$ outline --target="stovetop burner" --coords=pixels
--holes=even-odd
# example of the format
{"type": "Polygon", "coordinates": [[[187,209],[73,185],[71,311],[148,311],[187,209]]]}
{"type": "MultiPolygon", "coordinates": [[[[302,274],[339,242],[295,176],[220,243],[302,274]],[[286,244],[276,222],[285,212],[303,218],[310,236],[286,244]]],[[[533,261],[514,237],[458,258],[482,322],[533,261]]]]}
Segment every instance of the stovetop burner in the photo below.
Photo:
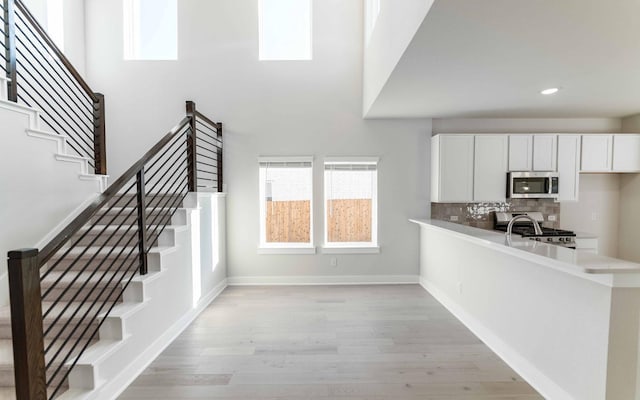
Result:
{"type": "MultiPolygon", "coordinates": [[[[533,223],[523,219],[515,222],[512,228],[512,233],[528,239],[562,246],[570,248],[575,248],[575,240],[576,234],[571,231],[551,228],[541,227],[542,231],[542,235],[537,235],[534,230],[533,223]]],[[[510,221],[514,216],[525,214],[535,219],[540,224],[544,223],[544,218],[541,212],[514,212],[512,213],[496,213],[494,229],[499,231],[506,232],[510,221]]]]}
{"type": "MultiPolygon", "coordinates": [[[[574,232],[565,230],[551,228],[541,227],[542,231],[543,231],[542,235],[536,235],[533,227],[531,223],[529,223],[528,226],[518,225],[520,226],[515,225],[512,229],[513,234],[518,234],[524,237],[532,237],[541,236],[545,237],[560,236],[571,236],[575,237],[576,235],[574,232]]],[[[507,226],[496,226],[495,229],[503,232],[507,232],[507,226]]]]}

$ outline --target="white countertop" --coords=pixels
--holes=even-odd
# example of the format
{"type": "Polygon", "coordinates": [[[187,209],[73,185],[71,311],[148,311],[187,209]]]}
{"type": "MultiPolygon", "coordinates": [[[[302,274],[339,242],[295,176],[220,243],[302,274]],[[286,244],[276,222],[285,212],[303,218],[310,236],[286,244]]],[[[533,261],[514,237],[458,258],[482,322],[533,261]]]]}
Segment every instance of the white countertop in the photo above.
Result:
{"type": "Polygon", "coordinates": [[[628,283],[632,286],[636,286],[640,281],[640,264],[585,252],[581,252],[559,246],[543,243],[521,238],[517,235],[512,235],[512,243],[507,243],[505,234],[467,226],[439,220],[421,219],[411,219],[410,221],[418,224],[447,232],[466,240],[470,240],[474,242],[499,251],[556,268],[575,275],[589,276],[594,280],[604,283],[615,284],[614,286],[625,286],[624,281],[633,281],[628,283]],[[602,282],[603,278],[609,282],[602,282]]]}

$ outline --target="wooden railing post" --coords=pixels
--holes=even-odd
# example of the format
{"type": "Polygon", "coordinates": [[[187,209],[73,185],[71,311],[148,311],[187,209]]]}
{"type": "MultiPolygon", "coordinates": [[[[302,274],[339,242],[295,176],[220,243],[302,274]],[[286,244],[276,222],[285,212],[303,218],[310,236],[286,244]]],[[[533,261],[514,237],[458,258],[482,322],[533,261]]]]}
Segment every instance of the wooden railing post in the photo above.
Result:
{"type": "Polygon", "coordinates": [[[100,93],[95,93],[95,99],[93,105],[94,133],[94,150],[95,170],[95,174],[102,175],[106,175],[107,171],[106,164],[106,136],[105,134],[106,130],[105,107],[104,95],[100,93]]]}
{"type": "Polygon", "coordinates": [[[18,400],[43,400],[47,399],[44,349],[42,303],[40,281],[40,272],[37,249],[24,249],[8,252],[8,265],[13,346],[16,395],[18,400]]]}
{"type": "Polygon", "coordinates": [[[17,90],[16,49],[15,26],[15,5],[14,0],[4,0],[5,43],[6,49],[5,53],[7,78],[11,80],[8,83],[8,100],[16,103],[18,99],[17,90]]]}
{"type": "MultiPolygon", "coordinates": [[[[217,148],[217,166],[218,192],[223,192],[223,146],[217,148]]],[[[223,142],[223,129],[222,124],[220,121],[217,125],[217,135],[219,140],[222,145],[223,142]]]]}
{"type": "Polygon", "coordinates": [[[190,120],[190,131],[187,137],[187,156],[188,178],[188,190],[191,192],[197,192],[197,156],[196,141],[197,137],[196,132],[197,132],[196,123],[196,104],[192,101],[186,101],[186,113],[190,120]]]}
{"type": "Polygon", "coordinates": [[[140,262],[140,275],[146,275],[148,271],[147,244],[147,234],[146,211],[145,173],[145,168],[142,166],[136,177],[137,197],[137,207],[138,237],[138,242],[140,262]]]}

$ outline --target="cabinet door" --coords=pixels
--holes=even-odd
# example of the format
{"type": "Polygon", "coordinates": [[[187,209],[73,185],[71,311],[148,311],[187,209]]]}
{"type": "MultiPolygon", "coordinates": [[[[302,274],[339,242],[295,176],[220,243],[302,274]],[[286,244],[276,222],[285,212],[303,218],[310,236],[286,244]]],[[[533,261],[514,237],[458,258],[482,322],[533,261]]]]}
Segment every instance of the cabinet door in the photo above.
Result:
{"type": "Polygon", "coordinates": [[[439,170],[437,176],[439,190],[438,191],[438,202],[450,202],[454,203],[469,202],[473,201],[473,170],[474,148],[474,137],[471,135],[439,135],[439,170]]]}
{"type": "Polygon", "coordinates": [[[509,171],[532,171],[532,135],[509,135],[509,171]]]}
{"type": "Polygon", "coordinates": [[[640,135],[632,134],[626,134],[622,135],[614,135],[613,140],[613,172],[640,172],[640,135]]]}
{"type": "Polygon", "coordinates": [[[493,202],[498,201],[504,201],[506,197],[506,189],[508,162],[508,136],[504,135],[477,135],[475,139],[474,183],[474,192],[473,201],[483,201],[493,202]]]}
{"type": "Polygon", "coordinates": [[[557,167],[557,135],[534,135],[533,140],[533,171],[556,171],[557,167]]]}
{"type": "Polygon", "coordinates": [[[589,172],[610,172],[612,169],[612,135],[582,135],[581,168],[582,171],[589,172]]]}
{"type": "Polygon", "coordinates": [[[580,151],[580,135],[559,135],[557,144],[558,158],[557,165],[559,177],[559,192],[558,201],[578,201],[579,185],[580,151]]]}

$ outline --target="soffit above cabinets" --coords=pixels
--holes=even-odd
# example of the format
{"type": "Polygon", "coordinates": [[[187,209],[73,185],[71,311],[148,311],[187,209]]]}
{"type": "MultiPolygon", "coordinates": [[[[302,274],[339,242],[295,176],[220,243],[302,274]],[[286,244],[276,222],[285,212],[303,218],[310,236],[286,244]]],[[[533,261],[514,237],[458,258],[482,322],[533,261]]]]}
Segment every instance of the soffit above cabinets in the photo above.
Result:
{"type": "Polygon", "coordinates": [[[413,39],[371,107],[364,112],[367,118],[395,118],[418,117],[425,118],[480,117],[523,118],[622,117],[640,112],[640,25],[636,22],[640,11],[640,2],[633,0],[602,1],[598,2],[543,0],[534,1],[524,0],[436,0],[413,39]],[[560,87],[560,92],[551,96],[542,96],[539,91],[550,87],[560,87]]]}

